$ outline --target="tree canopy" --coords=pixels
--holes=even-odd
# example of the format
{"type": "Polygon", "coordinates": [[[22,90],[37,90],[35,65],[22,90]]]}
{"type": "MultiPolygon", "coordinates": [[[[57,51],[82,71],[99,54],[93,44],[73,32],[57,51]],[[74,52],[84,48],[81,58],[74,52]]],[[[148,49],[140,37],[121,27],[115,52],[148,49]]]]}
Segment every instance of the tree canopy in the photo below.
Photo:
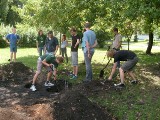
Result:
{"type": "Polygon", "coordinates": [[[17,23],[30,24],[28,25],[34,26],[38,28],[45,27],[52,27],[56,31],[63,33],[66,33],[71,26],[76,26],[74,27],[78,28],[80,32],[83,28],[84,22],[88,21],[93,25],[93,29],[99,34],[103,35],[104,33],[108,34],[106,36],[99,38],[104,40],[100,41],[101,43],[105,40],[110,39],[111,34],[110,31],[113,27],[118,27],[122,35],[127,37],[129,41],[132,34],[138,31],[143,31],[149,34],[149,42],[148,47],[146,51],[147,55],[151,53],[153,42],[153,38],[154,30],[159,27],[160,9],[160,0],[134,0],[136,1],[130,0],[101,0],[97,1],[91,0],[82,0],[84,1],[76,0],[19,0],[1,0],[0,4],[1,8],[0,13],[0,20],[5,23],[13,25],[17,23]],[[9,20],[12,18],[10,22],[9,20]]]}

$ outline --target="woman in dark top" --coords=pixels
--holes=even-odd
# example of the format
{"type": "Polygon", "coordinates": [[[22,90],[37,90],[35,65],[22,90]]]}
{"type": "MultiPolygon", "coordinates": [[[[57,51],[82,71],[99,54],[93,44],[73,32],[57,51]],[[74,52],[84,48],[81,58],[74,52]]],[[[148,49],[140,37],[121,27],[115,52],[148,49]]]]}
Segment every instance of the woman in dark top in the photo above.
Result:
{"type": "Polygon", "coordinates": [[[44,48],[46,37],[43,33],[43,31],[41,30],[39,30],[36,43],[38,54],[39,52],[39,56],[42,56],[42,50],[44,54],[44,48]]]}

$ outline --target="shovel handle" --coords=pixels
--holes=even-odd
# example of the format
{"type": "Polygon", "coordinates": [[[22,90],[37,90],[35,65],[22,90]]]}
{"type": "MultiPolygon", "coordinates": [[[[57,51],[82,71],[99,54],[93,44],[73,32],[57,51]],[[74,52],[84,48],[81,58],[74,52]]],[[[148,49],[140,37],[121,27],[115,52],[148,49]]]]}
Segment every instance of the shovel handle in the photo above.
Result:
{"type": "Polygon", "coordinates": [[[111,60],[111,57],[108,62],[104,68],[101,70],[103,70],[107,67],[111,60]]]}

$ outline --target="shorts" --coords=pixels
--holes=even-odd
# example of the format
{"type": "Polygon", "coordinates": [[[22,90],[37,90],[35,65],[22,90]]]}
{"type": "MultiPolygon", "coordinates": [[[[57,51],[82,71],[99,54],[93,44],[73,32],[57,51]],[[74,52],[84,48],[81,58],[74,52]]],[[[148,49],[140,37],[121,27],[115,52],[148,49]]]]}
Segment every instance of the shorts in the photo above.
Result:
{"type": "Polygon", "coordinates": [[[136,65],[138,61],[138,57],[134,57],[134,58],[125,62],[121,67],[123,70],[124,71],[132,71],[135,66],[136,65]]]}
{"type": "MultiPolygon", "coordinates": [[[[42,68],[43,66],[41,58],[39,57],[37,61],[37,72],[40,73],[41,73],[42,68]]],[[[54,69],[54,65],[52,68],[47,66],[45,67],[48,72],[55,70],[54,69]]]]}
{"type": "Polygon", "coordinates": [[[17,46],[10,46],[10,52],[17,52],[17,46]]]}
{"type": "Polygon", "coordinates": [[[78,52],[71,52],[71,56],[72,66],[78,66],[78,52]]]}

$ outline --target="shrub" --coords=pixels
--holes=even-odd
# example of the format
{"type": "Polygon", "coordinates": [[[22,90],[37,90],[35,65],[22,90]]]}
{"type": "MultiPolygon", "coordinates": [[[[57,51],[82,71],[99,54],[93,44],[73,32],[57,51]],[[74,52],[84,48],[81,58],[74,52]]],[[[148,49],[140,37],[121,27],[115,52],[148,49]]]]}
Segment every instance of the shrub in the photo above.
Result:
{"type": "Polygon", "coordinates": [[[100,30],[96,32],[97,41],[100,48],[104,48],[105,44],[105,43],[108,39],[109,41],[110,39],[111,38],[109,34],[110,33],[100,30]]]}
{"type": "Polygon", "coordinates": [[[6,41],[5,41],[1,35],[0,36],[0,48],[4,48],[9,46],[8,45],[6,41]]]}

